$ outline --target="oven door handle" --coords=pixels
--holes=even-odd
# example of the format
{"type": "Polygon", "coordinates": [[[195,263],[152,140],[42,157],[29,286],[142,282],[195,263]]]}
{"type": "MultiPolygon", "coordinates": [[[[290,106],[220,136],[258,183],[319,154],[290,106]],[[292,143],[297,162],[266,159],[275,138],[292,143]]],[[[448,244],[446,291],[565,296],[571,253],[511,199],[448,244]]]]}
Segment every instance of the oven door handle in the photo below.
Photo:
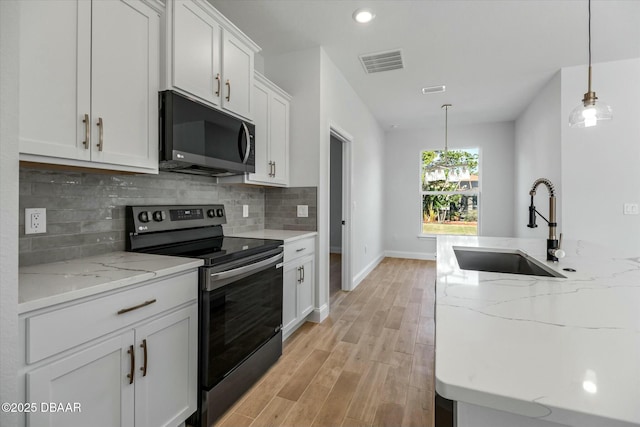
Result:
{"type": "Polygon", "coordinates": [[[283,258],[284,254],[283,251],[275,256],[252,264],[245,266],[226,271],[215,273],[211,273],[210,278],[211,281],[215,281],[227,279],[242,275],[258,270],[283,258]]]}

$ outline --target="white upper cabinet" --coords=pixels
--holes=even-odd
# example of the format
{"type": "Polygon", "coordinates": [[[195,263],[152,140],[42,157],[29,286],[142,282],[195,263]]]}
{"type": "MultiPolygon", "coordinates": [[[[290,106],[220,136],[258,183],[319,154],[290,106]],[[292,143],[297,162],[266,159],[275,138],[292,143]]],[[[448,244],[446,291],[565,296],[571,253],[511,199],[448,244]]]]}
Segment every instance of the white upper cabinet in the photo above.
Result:
{"type": "Polygon", "coordinates": [[[160,23],[159,11],[140,0],[97,1],[75,0],[32,0],[20,3],[20,110],[19,131],[20,159],[24,161],[137,172],[158,173],[158,148],[159,35],[160,23]]]}
{"type": "Polygon", "coordinates": [[[252,120],[254,54],[261,49],[205,0],[167,0],[164,36],[165,54],[163,88],[177,90],[248,120],[252,120]]]}
{"type": "Polygon", "coordinates": [[[289,140],[290,118],[290,106],[291,96],[256,71],[253,101],[253,109],[255,129],[255,173],[249,173],[243,176],[223,178],[221,182],[239,182],[250,184],[286,187],[289,183],[289,140]]]}
{"type": "Polygon", "coordinates": [[[221,78],[220,51],[222,28],[211,16],[205,13],[200,6],[190,1],[176,1],[174,5],[173,46],[173,86],[198,97],[215,105],[220,105],[222,83],[221,78]]]}

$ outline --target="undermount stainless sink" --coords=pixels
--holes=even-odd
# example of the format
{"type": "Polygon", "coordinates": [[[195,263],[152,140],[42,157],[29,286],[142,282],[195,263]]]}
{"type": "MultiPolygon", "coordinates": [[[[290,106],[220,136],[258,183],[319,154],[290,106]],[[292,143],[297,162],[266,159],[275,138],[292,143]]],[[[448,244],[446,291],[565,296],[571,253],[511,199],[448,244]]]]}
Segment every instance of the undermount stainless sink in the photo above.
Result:
{"type": "Polygon", "coordinates": [[[472,247],[459,247],[454,246],[453,249],[459,265],[461,269],[466,270],[506,273],[550,277],[565,278],[567,277],[559,273],[523,252],[519,250],[472,247]]]}

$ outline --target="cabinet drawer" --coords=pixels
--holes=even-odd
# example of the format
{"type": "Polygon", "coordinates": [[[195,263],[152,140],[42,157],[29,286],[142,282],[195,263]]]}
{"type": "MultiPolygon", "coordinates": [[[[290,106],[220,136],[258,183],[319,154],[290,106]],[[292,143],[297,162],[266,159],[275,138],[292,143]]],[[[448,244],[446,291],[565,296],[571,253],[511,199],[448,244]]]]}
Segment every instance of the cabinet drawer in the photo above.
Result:
{"type": "Polygon", "coordinates": [[[26,362],[30,364],[43,359],[157,314],[196,299],[198,294],[197,272],[193,271],[186,274],[157,281],[143,286],[102,297],[31,317],[26,319],[26,362]]]}
{"type": "Polygon", "coordinates": [[[315,251],[315,237],[310,237],[304,239],[298,240],[290,243],[286,243],[284,249],[284,263],[306,255],[313,254],[315,251]]]}

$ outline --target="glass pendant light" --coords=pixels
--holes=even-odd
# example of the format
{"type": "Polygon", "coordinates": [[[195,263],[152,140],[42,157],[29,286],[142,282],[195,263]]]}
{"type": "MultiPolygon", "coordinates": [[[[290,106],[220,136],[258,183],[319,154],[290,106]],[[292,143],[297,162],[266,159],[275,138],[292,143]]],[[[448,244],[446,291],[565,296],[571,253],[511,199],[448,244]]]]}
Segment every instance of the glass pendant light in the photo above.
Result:
{"type": "Polygon", "coordinates": [[[569,119],[570,126],[580,128],[585,127],[589,127],[597,125],[598,121],[607,120],[611,120],[613,116],[612,108],[607,104],[598,100],[596,94],[592,89],[591,43],[591,0],[588,0],[588,55],[589,59],[588,74],[588,89],[579,105],[574,108],[571,113],[569,119]]]}

